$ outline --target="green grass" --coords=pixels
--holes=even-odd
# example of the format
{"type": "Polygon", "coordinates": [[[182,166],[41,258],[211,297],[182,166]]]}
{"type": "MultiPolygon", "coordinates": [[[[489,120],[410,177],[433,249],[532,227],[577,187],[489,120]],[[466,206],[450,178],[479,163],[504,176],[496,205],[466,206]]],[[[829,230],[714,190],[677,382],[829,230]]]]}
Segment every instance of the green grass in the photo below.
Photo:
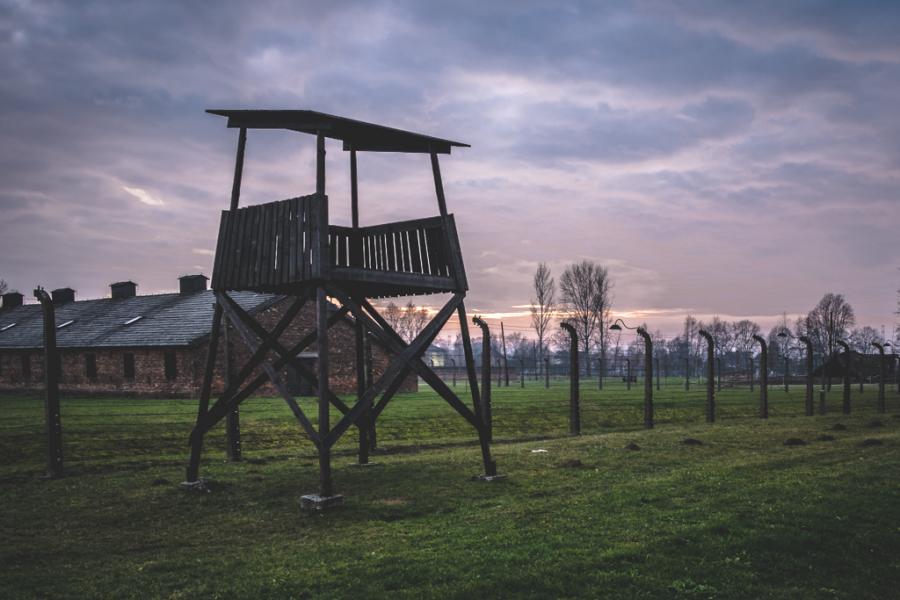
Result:
{"type": "Polygon", "coordinates": [[[712,427],[703,422],[703,386],[684,392],[675,380],[656,394],[657,428],[643,431],[640,385],[627,392],[619,382],[600,392],[586,381],[583,387],[583,436],[567,437],[567,388],[561,380],[545,391],[542,384],[494,389],[495,457],[507,479],[488,484],[470,479],[482,469],[472,429],[431,392],[399,396],[381,416],[376,467],[355,468],[353,430],[339,443],[334,464],[335,486],[347,499],[344,506],[322,515],[299,512],[298,497],[317,488],[316,455],[282,402],[268,398],[249,400],[242,412],[245,462],[224,463],[221,427],[209,435],[201,473],[213,482],[211,494],[188,493],[179,489],[196,402],[183,400],[64,399],[62,412],[67,477],[43,481],[42,406],[40,398],[0,397],[0,597],[104,598],[429,597],[824,598],[894,598],[900,579],[900,418],[900,398],[892,386],[886,416],[875,413],[875,387],[854,395],[852,416],[840,415],[840,387],[828,394],[829,415],[804,418],[802,388],[770,389],[770,420],[755,419],[758,396],[743,388],[719,394],[720,420],[712,427]],[[790,437],[806,440],[806,446],[784,446],[790,437]],[[686,437],[700,439],[703,446],[683,445],[686,437]],[[865,439],[881,440],[881,445],[862,446],[865,439]],[[641,450],[623,449],[631,441],[641,450]]]}

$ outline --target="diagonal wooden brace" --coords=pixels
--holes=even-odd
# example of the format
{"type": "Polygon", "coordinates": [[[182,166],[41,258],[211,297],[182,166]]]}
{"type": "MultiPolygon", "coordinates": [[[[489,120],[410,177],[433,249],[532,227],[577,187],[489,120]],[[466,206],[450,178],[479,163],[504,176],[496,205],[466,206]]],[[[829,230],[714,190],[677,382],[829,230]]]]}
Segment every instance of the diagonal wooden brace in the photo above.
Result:
{"type": "MultiPolygon", "coordinates": [[[[261,366],[276,389],[282,396],[309,437],[319,447],[321,443],[320,437],[293,397],[288,391],[277,372],[270,363],[264,362],[261,366]]],[[[215,292],[216,298],[222,306],[224,312],[249,349],[256,351],[257,346],[244,322],[239,316],[243,311],[225,292],[215,292]]]]}
{"type": "Polygon", "coordinates": [[[275,328],[271,332],[267,332],[267,336],[241,369],[227,388],[222,395],[222,397],[229,398],[236,393],[240,385],[265,358],[266,354],[271,348],[272,339],[277,340],[290,324],[306,303],[309,297],[303,297],[298,297],[288,310],[282,319],[277,323],[275,328]]]}
{"type": "MultiPolygon", "coordinates": [[[[309,380],[314,387],[318,390],[318,379],[301,361],[296,358],[296,353],[292,353],[287,349],[277,340],[270,337],[265,329],[249,315],[242,311],[233,300],[228,298],[235,310],[235,313],[252,332],[262,340],[267,340],[270,344],[271,350],[277,353],[305,378],[309,380]]],[[[333,393],[329,390],[326,391],[329,402],[335,406],[343,413],[349,412],[349,407],[333,393]]]]}
{"type": "Polygon", "coordinates": [[[456,294],[435,317],[405,349],[393,358],[382,375],[355,404],[349,413],[345,415],[327,435],[323,441],[323,445],[330,447],[335,443],[349,426],[357,421],[359,417],[378,393],[393,381],[400,373],[404,366],[421,356],[440,331],[443,326],[463,299],[462,294],[456,294]]]}
{"type": "MultiPolygon", "coordinates": [[[[192,432],[189,440],[193,441],[195,436],[206,432],[214,426],[232,410],[245,400],[265,383],[269,377],[264,373],[259,375],[231,398],[227,398],[223,395],[204,417],[201,423],[192,432]]],[[[308,334],[289,350],[291,356],[301,352],[316,341],[318,332],[314,330],[308,334]]],[[[336,323],[346,315],[349,309],[343,307],[330,316],[328,322],[329,327],[336,323]]],[[[288,362],[285,358],[278,358],[271,364],[276,371],[282,369],[288,362]]]]}
{"type": "MultiPolygon", "coordinates": [[[[392,328],[386,322],[378,323],[355,301],[340,290],[331,291],[344,305],[349,307],[352,314],[358,319],[393,353],[399,354],[405,350],[408,346],[392,328]]],[[[424,363],[420,356],[416,356],[405,368],[406,374],[410,368],[421,377],[449,404],[474,427],[479,428],[478,418],[458,397],[429,366],[424,363]]],[[[374,412],[376,416],[383,410],[392,395],[399,389],[391,386],[376,406],[374,412]]]]}

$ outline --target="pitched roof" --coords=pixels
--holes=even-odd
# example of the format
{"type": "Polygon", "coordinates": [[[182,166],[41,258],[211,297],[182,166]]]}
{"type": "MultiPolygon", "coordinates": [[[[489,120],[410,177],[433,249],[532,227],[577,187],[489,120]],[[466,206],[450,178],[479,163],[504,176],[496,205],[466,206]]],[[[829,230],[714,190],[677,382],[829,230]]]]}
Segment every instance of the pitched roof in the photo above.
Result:
{"type": "Polygon", "coordinates": [[[284,129],[313,134],[320,132],[326,137],[344,141],[344,150],[424,153],[431,152],[449,154],[452,147],[469,147],[468,144],[347,118],[309,110],[242,110],[208,109],[208,113],[229,118],[227,127],[236,128],[261,129],[284,129]]]}
{"type": "MultiPolygon", "coordinates": [[[[102,299],[70,302],[56,307],[57,345],[62,348],[169,347],[193,345],[210,333],[212,321],[214,297],[212,290],[190,294],[175,293],[139,296],[123,299],[102,299]],[[70,326],[58,327],[72,320],[70,326]]],[[[0,349],[31,349],[43,347],[43,318],[40,304],[31,304],[0,311],[0,349]]],[[[258,294],[251,292],[229,292],[233,299],[245,310],[252,313],[264,309],[282,297],[274,294],[258,294]]]]}

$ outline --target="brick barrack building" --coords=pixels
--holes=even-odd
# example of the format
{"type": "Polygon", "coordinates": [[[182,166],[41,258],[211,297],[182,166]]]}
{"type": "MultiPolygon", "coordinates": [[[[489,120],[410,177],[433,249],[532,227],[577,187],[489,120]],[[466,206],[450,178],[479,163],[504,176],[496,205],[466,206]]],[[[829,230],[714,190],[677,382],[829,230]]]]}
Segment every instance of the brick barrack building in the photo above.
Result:
{"type": "MultiPolygon", "coordinates": [[[[201,387],[215,300],[202,274],[179,277],[180,293],[136,295],[137,284],[129,281],[111,284],[111,298],[76,301],[74,290],[67,288],[53,290],[52,296],[56,311],[57,341],[60,352],[60,389],[71,395],[140,395],[170,397],[196,397],[201,387]]],[[[0,391],[39,391],[43,389],[44,369],[42,315],[40,304],[23,304],[23,295],[14,292],[3,295],[0,307],[0,391]]],[[[330,330],[330,387],[336,394],[355,393],[356,381],[353,320],[347,316],[330,330]]],[[[247,292],[234,292],[231,297],[270,331],[287,309],[285,296],[247,292]]],[[[309,303],[280,338],[288,347],[313,329],[315,318],[314,303],[309,303]]],[[[383,371],[390,357],[374,339],[370,339],[367,370],[376,377],[383,371]]],[[[228,336],[232,364],[243,365],[250,354],[233,329],[229,328],[228,336]]],[[[314,391],[289,367],[282,372],[283,379],[295,395],[312,395],[314,391]]],[[[220,343],[213,392],[224,392],[225,345],[220,343]]],[[[315,352],[304,352],[297,356],[314,368],[316,357],[315,352]]],[[[400,391],[415,391],[418,379],[410,376],[400,391]]],[[[270,383],[259,390],[258,395],[277,395],[270,383]]]]}

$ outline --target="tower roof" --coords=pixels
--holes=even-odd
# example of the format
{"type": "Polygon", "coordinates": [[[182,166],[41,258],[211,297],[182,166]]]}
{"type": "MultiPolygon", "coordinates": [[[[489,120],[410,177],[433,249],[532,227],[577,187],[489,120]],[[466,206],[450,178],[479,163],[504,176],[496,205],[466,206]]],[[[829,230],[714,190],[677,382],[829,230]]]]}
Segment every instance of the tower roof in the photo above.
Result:
{"type": "Polygon", "coordinates": [[[234,128],[261,129],[280,129],[291,130],[315,135],[319,131],[326,137],[343,141],[343,149],[363,151],[450,154],[452,147],[469,147],[468,144],[347,118],[309,110],[208,109],[208,113],[229,118],[227,127],[234,128]]]}

